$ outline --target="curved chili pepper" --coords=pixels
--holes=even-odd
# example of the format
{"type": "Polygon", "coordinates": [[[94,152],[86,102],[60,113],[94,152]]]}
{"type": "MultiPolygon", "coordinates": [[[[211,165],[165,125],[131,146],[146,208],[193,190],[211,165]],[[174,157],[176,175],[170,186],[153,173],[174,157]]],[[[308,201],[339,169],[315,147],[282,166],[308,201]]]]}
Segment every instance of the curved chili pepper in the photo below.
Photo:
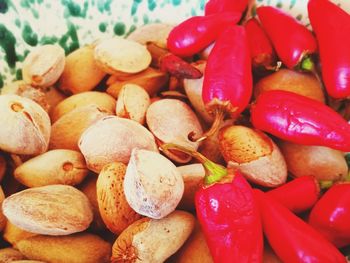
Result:
{"type": "Polygon", "coordinates": [[[350,93],[350,15],[330,1],[326,0],[310,0],[308,3],[308,8],[309,18],[317,39],[319,46],[320,57],[322,65],[322,75],[326,89],[329,95],[335,98],[344,98],[349,97],[350,93]]]}
{"type": "Polygon", "coordinates": [[[280,259],[286,263],[305,262],[331,263],[346,262],[345,258],[335,246],[327,240],[318,232],[282,205],[259,190],[254,189],[254,195],[259,204],[262,223],[264,232],[271,246],[280,259]]]}
{"type": "Polygon", "coordinates": [[[232,262],[249,263],[262,262],[263,246],[263,239],[259,211],[253,196],[252,188],[240,172],[227,169],[222,166],[212,162],[202,155],[197,152],[189,150],[177,145],[171,144],[161,146],[162,150],[175,149],[187,153],[198,159],[202,163],[206,170],[205,185],[196,192],[195,201],[197,216],[200,223],[213,259],[217,263],[227,263],[232,262]]]}
{"type": "Polygon", "coordinates": [[[239,21],[241,14],[237,13],[227,13],[215,14],[207,16],[198,16],[192,17],[186,20],[175,27],[173,29],[169,34],[167,42],[167,46],[170,51],[174,54],[179,56],[186,57],[191,56],[199,52],[208,46],[215,41],[222,31],[228,26],[236,24],[239,21]]]}
{"type": "Polygon", "coordinates": [[[255,105],[252,105],[251,112],[251,121],[254,127],[271,134],[282,139],[296,143],[306,145],[314,145],[325,146],[346,152],[350,151],[350,125],[339,114],[329,107],[320,102],[292,92],[276,90],[272,90],[264,93],[259,96],[255,105]]]}
{"type": "Polygon", "coordinates": [[[333,186],[324,194],[311,211],[309,218],[309,224],[317,230],[337,247],[343,247],[350,244],[350,183],[344,183],[342,184],[338,184],[333,186]]]}
{"type": "Polygon", "coordinates": [[[252,65],[255,67],[260,67],[271,68],[275,65],[277,61],[275,53],[271,42],[263,29],[255,18],[250,18],[244,26],[247,33],[252,61],[252,65]]]}
{"type": "Polygon", "coordinates": [[[238,12],[242,14],[244,12],[248,5],[248,0],[209,0],[205,6],[205,15],[209,15],[218,13],[229,12],[238,12]]]}
{"type": "Polygon", "coordinates": [[[287,208],[294,213],[300,213],[306,211],[310,209],[314,206],[318,199],[320,195],[320,187],[316,179],[312,176],[302,176],[291,181],[281,186],[267,192],[265,193],[269,196],[283,205],[287,208]]]}
{"type": "Polygon", "coordinates": [[[262,6],[257,9],[258,16],[265,31],[270,38],[280,60],[290,69],[299,68],[303,70],[313,70],[313,64],[308,56],[316,52],[317,50],[317,43],[315,38],[311,32],[306,27],[300,23],[293,17],[287,14],[283,11],[277,8],[269,6],[262,6]]]}

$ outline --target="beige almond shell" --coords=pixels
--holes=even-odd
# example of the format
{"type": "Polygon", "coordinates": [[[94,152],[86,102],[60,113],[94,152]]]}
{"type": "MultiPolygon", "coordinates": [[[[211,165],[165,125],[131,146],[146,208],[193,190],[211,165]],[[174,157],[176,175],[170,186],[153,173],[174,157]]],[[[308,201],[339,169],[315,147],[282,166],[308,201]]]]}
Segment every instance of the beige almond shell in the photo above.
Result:
{"type": "Polygon", "coordinates": [[[116,106],[116,114],[118,117],[127,118],[135,121],[144,125],[146,112],[150,104],[150,97],[146,91],[141,87],[137,85],[133,84],[126,84],[121,90],[119,94],[116,106]]]}
{"type": "MultiPolygon", "coordinates": [[[[154,102],[149,106],[146,115],[147,124],[150,130],[154,135],[156,137],[159,144],[166,143],[174,143],[194,150],[198,150],[199,143],[190,141],[188,137],[189,133],[193,133],[197,136],[201,136],[203,132],[201,125],[196,115],[186,103],[176,99],[163,99],[154,102]]],[[[182,154],[181,155],[175,154],[175,151],[167,151],[166,154],[169,158],[179,163],[186,163],[192,160],[190,156],[182,154]]]]}
{"type": "Polygon", "coordinates": [[[194,227],[195,220],[192,214],[182,211],[175,211],[166,217],[159,220],[151,219],[147,218],[141,219],[135,222],[122,232],[115,242],[112,248],[112,253],[111,262],[114,263],[124,262],[135,263],[147,262],[158,263],[162,263],[179,249],[185,242],[190,235],[194,227]]]}
{"type": "Polygon", "coordinates": [[[286,161],[288,169],[292,174],[293,176],[298,177],[305,175],[313,175],[318,180],[327,180],[334,181],[339,180],[345,177],[348,173],[348,167],[344,157],[343,153],[337,150],[322,146],[309,146],[296,144],[289,142],[281,142],[280,147],[286,161]]]}
{"type": "Polygon", "coordinates": [[[8,242],[14,246],[19,241],[23,239],[29,238],[29,237],[37,235],[37,234],[26,231],[16,226],[9,221],[7,221],[3,234],[3,238],[8,242]]]}
{"type": "Polygon", "coordinates": [[[46,100],[50,107],[49,114],[51,114],[51,112],[55,107],[58,104],[66,98],[67,97],[53,86],[51,86],[44,89],[40,89],[44,92],[46,99],[46,100]]]}
{"type": "Polygon", "coordinates": [[[0,134],[0,149],[13,154],[34,155],[41,154],[47,150],[50,136],[51,128],[50,118],[43,108],[32,100],[16,95],[0,95],[0,121],[1,125],[0,134]]]}
{"type": "Polygon", "coordinates": [[[94,48],[91,44],[87,46],[84,46],[76,50],[69,54],[66,58],[66,63],[62,74],[59,80],[58,85],[59,89],[68,94],[76,94],[81,92],[93,90],[102,80],[106,74],[105,72],[98,67],[94,57],[94,48]]]}
{"type": "Polygon", "coordinates": [[[96,62],[100,69],[109,74],[115,74],[122,73],[133,74],[138,73],[148,68],[151,62],[151,55],[145,46],[138,43],[134,41],[129,40],[119,37],[114,37],[99,41],[95,47],[94,52],[94,57],[96,62]]]}
{"type": "Polygon", "coordinates": [[[35,48],[31,51],[25,59],[23,63],[22,70],[23,80],[27,83],[35,87],[45,88],[50,86],[54,84],[59,78],[64,70],[65,64],[65,53],[62,47],[58,45],[51,45],[42,45],[35,48]]]}
{"type": "MultiPolygon", "coordinates": [[[[6,218],[3,213],[2,208],[2,207],[0,207],[0,231],[3,231],[6,225],[7,220],[6,219],[6,218]]],[[[2,204],[5,199],[5,195],[1,186],[0,187],[0,206],[3,206],[2,205],[2,204]]]]}
{"type": "Polygon", "coordinates": [[[59,118],[77,108],[87,106],[91,104],[94,104],[101,108],[106,109],[109,113],[115,113],[116,101],[113,97],[109,95],[104,92],[92,91],[88,91],[73,95],[65,99],[58,104],[53,109],[50,115],[52,123],[55,123],[59,118]]]}
{"type": "Polygon", "coordinates": [[[124,181],[124,191],[126,199],[132,209],[142,215],[157,219],[163,218],[175,210],[183,195],[184,189],[184,183],[180,173],[172,162],[162,155],[153,151],[134,148],[132,151],[130,159],[127,168],[124,181]]]}
{"type": "Polygon", "coordinates": [[[104,108],[100,108],[99,105],[91,104],[86,106],[77,108],[64,115],[59,119],[52,125],[52,129],[49,147],[49,149],[68,149],[72,150],[79,151],[78,142],[81,136],[87,128],[88,128],[93,124],[104,117],[112,114],[113,113],[104,108]]]}
{"type": "Polygon", "coordinates": [[[134,74],[130,76],[125,77],[121,77],[111,76],[106,92],[115,98],[118,98],[120,91],[124,85],[129,84],[133,84],[138,85],[145,89],[150,96],[154,96],[157,92],[167,85],[169,78],[168,74],[160,70],[149,67],[145,70],[137,74],[134,74]]]}
{"type": "Polygon", "coordinates": [[[130,225],[137,220],[142,217],[134,211],[129,205],[126,200],[123,187],[123,183],[126,171],[126,165],[122,163],[118,162],[114,162],[104,166],[98,177],[96,185],[97,191],[97,198],[99,210],[102,218],[108,229],[112,232],[118,235],[126,228],[130,225]]]}
{"type": "Polygon", "coordinates": [[[144,127],[140,124],[131,120],[114,116],[109,116],[103,118],[88,128],[82,135],[79,142],[79,147],[86,160],[89,169],[97,173],[101,171],[104,165],[114,162],[121,162],[125,164],[129,162],[131,151],[135,147],[143,149],[147,149],[153,151],[158,152],[158,148],[155,142],[154,136],[144,127]]]}
{"type": "Polygon", "coordinates": [[[93,218],[91,206],[86,196],[80,191],[72,186],[64,185],[51,185],[47,186],[32,188],[21,191],[6,198],[2,205],[4,214],[11,223],[20,228],[29,232],[46,235],[68,235],[74,233],[83,231],[88,228],[93,218]]]}
{"type": "Polygon", "coordinates": [[[206,173],[204,168],[202,164],[197,163],[195,164],[190,164],[182,166],[177,167],[177,169],[180,173],[182,176],[184,183],[184,193],[182,198],[178,206],[179,209],[181,209],[189,211],[194,211],[195,209],[195,194],[202,184],[206,173]]]}
{"type": "Polygon", "coordinates": [[[45,263],[47,262],[35,260],[16,260],[14,261],[10,261],[13,263],[45,263]]]}
{"type": "Polygon", "coordinates": [[[16,248],[25,256],[33,260],[40,260],[45,262],[66,263],[108,263],[111,255],[111,245],[98,236],[87,233],[80,233],[66,236],[49,236],[39,235],[22,240],[16,244],[16,248]]]}
{"type": "Polygon", "coordinates": [[[3,263],[7,263],[14,262],[18,260],[22,260],[25,259],[24,255],[23,255],[17,250],[13,248],[9,247],[8,248],[4,248],[0,249],[0,262],[3,263]]]}
{"type": "Polygon", "coordinates": [[[82,182],[87,175],[89,171],[87,168],[83,155],[79,152],[70,150],[60,149],[56,150],[52,150],[28,160],[14,170],[14,174],[15,178],[24,185],[28,187],[37,187],[55,184],[76,185],[82,182]]]}
{"type": "Polygon", "coordinates": [[[147,24],[140,27],[139,27],[129,35],[128,35],[127,39],[135,41],[143,45],[146,45],[147,43],[151,42],[162,48],[166,48],[167,46],[167,39],[170,32],[174,27],[174,25],[167,24],[163,23],[150,23],[152,24],[147,24]]]}

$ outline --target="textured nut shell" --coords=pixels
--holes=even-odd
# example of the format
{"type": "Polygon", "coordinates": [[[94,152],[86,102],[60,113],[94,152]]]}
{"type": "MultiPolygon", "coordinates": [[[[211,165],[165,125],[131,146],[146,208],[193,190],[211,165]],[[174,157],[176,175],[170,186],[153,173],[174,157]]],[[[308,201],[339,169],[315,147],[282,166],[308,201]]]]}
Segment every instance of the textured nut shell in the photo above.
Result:
{"type": "Polygon", "coordinates": [[[56,121],[61,117],[66,114],[77,108],[87,106],[91,104],[94,104],[101,108],[106,109],[109,113],[115,113],[116,101],[113,97],[109,95],[104,92],[92,91],[88,91],[77,94],[71,96],[62,101],[54,108],[50,114],[51,120],[53,124],[56,121]]]}
{"type": "Polygon", "coordinates": [[[175,211],[163,219],[157,220],[145,218],[137,221],[128,227],[116,240],[112,248],[112,263],[123,262],[122,259],[127,258],[126,262],[139,263],[143,262],[162,263],[179,249],[187,239],[191,233],[194,227],[194,217],[189,213],[182,211],[175,211]]]}
{"type": "Polygon", "coordinates": [[[7,221],[3,234],[3,238],[8,242],[13,245],[14,245],[19,241],[26,238],[37,235],[37,234],[29,232],[26,231],[14,225],[9,221],[7,221]]]}
{"type": "Polygon", "coordinates": [[[49,147],[51,149],[67,149],[79,151],[78,142],[80,138],[84,131],[94,123],[99,120],[108,115],[113,114],[106,109],[100,108],[95,104],[91,104],[86,106],[77,108],[64,115],[59,119],[52,125],[52,129],[49,147]]]}
{"type": "Polygon", "coordinates": [[[182,198],[178,206],[179,209],[181,209],[193,211],[195,210],[195,194],[198,189],[202,185],[205,174],[205,170],[202,164],[196,163],[198,164],[191,164],[177,167],[178,170],[182,176],[184,183],[184,193],[182,198]]]}
{"type": "Polygon", "coordinates": [[[31,260],[16,260],[14,261],[10,261],[13,263],[47,263],[43,261],[31,260]]]}
{"type": "Polygon", "coordinates": [[[97,184],[96,182],[98,206],[101,216],[108,229],[112,232],[119,235],[122,231],[130,225],[137,220],[141,218],[129,205],[126,200],[123,187],[123,183],[126,171],[126,165],[122,163],[115,162],[104,166],[98,177],[97,184]]]}
{"type": "Polygon", "coordinates": [[[22,70],[23,80],[27,83],[35,87],[39,87],[43,88],[48,87],[52,85],[58,80],[62,73],[64,69],[65,65],[65,54],[64,49],[57,45],[41,45],[32,50],[25,59],[23,63],[22,70]]]}
{"type": "Polygon", "coordinates": [[[79,152],[70,150],[59,149],[50,151],[29,160],[24,163],[15,169],[14,175],[17,180],[28,187],[36,187],[55,184],[75,185],[81,183],[88,173],[88,172],[83,155],[79,152]]]}
{"type": "Polygon", "coordinates": [[[159,90],[167,85],[169,78],[168,74],[157,69],[156,69],[150,67],[145,70],[137,74],[130,76],[122,78],[116,78],[114,75],[114,80],[111,79],[106,92],[115,98],[118,98],[119,93],[123,86],[127,84],[133,84],[138,85],[145,89],[148,93],[151,96],[155,95],[159,90]]]}
{"type": "Polygon", "coordinates": [[[345,177],[348,172],[348,167],[342,152],[327,147],[319,146],[306,146],[292,143],[288,142],[282,142],[280,145],[281,149],[286,161],[288,169],[295,177],[299,177],[305,175],[311,175],[315,176],[317,180],[338,180],[345,177]]]}
{"type": "MultiPolygon", "coordinates": [[[[174,143],[197,150],[199,143],[190,141],[188,136],[192,131],[198,136],[202,135],[203,131],[197,117],[190,107],[185,103],[176,99],[163,99],[152,103],[147,110],[146,117],[147,124],[150,130],[161,143],[174,143]]],[[[187,163],[192,158],[187,155],[175,155],[173,150],[172,152],[167,152],[167,156],[173,160],[180,163],[187,163]]]]}
{"type": "Polygon", "coordinates": [[[85,233],[80,233],[67,236],[61,236],[57,237],[51,236],[45,236],[39,235],[22,240],[15,245],[19,251],[28,258],[36,260],[41,260],[45,262],[66,263],[108,263],[111,253],[111,245],[96,235],[85,233]]]}
{"type": "Polygon", "coordinates": [[[134,41],[129,40],[118,37],[110,38],[109,39],[101,40],[96,46],[94,50],[94,57],[96,61],[98,66],[104,71],[109,74],[118,74],[119,72],[132,74],[140,72],[146,69],[150,65],[151,61],[151,55],[148,51],[146,47],[134,41]]]}
{"type": "Polygon", "coordinates": [[[322,84],[318,80],[313,74],[303,73],[298,72],[293,70],[285,69],[280,69],[280,70],[268,76],[263,78],[255,85],[254,90],[255,97],[258,97],[262,93],[271,90],[283,90],[293,92],[317,100],[321,102],[325,102],[325,97],[322,88],[322,84]]]}
{"type": "Polygon", "coordinates": [[[1,125],[0,134],[0,149],[14,154],[33,155],[39,154],[45,152],[47,149],[50,136],[51,128],[50,120],[48,115],[41,106],[29,99],[14,95],[0,95],[0,121],[1,125]]]}
{"type": "Polygon", "coordinates": [[[55,106],[59,103],[66,98],[66,96],[55,88],[56,87],[51,86],[44,89],[40,89],[44,92],[46,99],[46,100],[50,107],[50,109],[49,114],[55,106]]]}
{"type": "Polygon", "coordinates": [[[22,255],[18,250],[8,247],[10,248],[4,248],[0,249],[0,261],[1,263],[5,263],[16,262],[14,261],[25,259],[24,255],[22,255]]]}
{"type": "Polygon", "coordinates": [[[272,141],[273,149],[270,155],[259,157],[261,158],[248,162],[239,164],[232,161],[228,161],[228,167],[235,168],[239,168],[242,173],[244,174],[247,179],[257,184],[268,187],[276,187],[286,182],[287,176],[287,167],[286,163],[282,154],[276,145],[272,141]]]}
{"type": "Polygon", "coordinates": [[[12,224],[24,230],[34,233],[49,235],[67,235],[73,233],[82,231],[88,228],[93,218],[91,206],[86,196],[74,187],[65,185],[50,185],[41,187],[27,189],[12,195],[6,198],[3,203],[3,213],[12,224]]]}
{"type": "Polygon", "coordinates": [[[97,122],[84,132],[81,137],[79,143],[79,147],[86,160],[89,169],[95,172],[99,173],[103,167],[103,166],[112,162],[122,162],[126,164],[129,162],[131,151],[135,147],[154,151],[158,153],[158,148],[155,142],[154,136],[144,127],[138,123],[130,120],[113,116],[108,116],[97,122]]]}
{"type": "Polygon", "coordinates": [[[138,213],[153,218],[158,219],[162,218],[174,211],[183,196],[184,188],[184,183],[180,173],[174,164],[162,155],[158,153],[134,148],[132,151],[129,163],[126,172],[124,182],[124,191],[128,204],[138,213]]]}
{"type": "Polygon", "coordinates": [[[167,39],[170,32],[174,27],[174,25],[167,24],[163,23],[150,23],[152,24],[147,24],[140,27],[139,27],[128,36],[127,39],[135,41],[141,44],[145,45],[149,42],[153,42],[154,43],[158,46],[162,48],[166,48],[167,46],[167,39]]]}
{"type": "Polygon", "coordinates": [[[98,67],[94,57],[94,50],[93,46],[85,46],[80,48],[69,54],[66,58],[66,62],[65,67],[58,84],[59,89],[69,94],[74,94],[94,89],[101,81],[104,77],[107,74],[98,67]]]}
{"type": "Polygon", "coordinates": [[[141,87],[137,85],[133,84],[126,84],[121,90],[119,94],[118,99],[116,106],[116,114],[118,117],[127,118],[135,121],[144,125],[146,112],[150,104],[150,98],[147,92],[141,87]]]}

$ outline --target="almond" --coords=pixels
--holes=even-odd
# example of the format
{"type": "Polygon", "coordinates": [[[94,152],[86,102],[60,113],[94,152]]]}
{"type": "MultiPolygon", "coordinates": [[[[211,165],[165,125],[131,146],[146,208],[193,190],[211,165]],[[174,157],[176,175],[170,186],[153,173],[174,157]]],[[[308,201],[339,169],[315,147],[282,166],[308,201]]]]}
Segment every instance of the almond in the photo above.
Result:
{"type": "Polygon", "coordinates": [[[26,231],[14,225],[9,221],[7,221],[6,224],[3,235],[4,239],[11,244],[14,245],[19,241],[26,238],[37,235],[37,234],[26,231]]]}
{"type": "Polygon", "coordinates": [[[0,261],[1,263],[5,263],[16,262],[14,261],[25,259],[25,258],[18,250],[8,247],[10,248],[4,248],[0,249],[0,261]]]}

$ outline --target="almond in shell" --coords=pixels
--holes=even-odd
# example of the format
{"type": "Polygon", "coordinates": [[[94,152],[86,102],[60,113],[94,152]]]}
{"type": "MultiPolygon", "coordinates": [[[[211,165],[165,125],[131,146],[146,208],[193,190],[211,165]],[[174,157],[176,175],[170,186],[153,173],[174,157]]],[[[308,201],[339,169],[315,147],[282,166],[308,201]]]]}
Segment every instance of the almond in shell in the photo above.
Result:
{"type": "Polygon", "coordinates": [[[22,260],[25,259],[24,255],[23,255],[17,250],[13,248],[9,247],[8,248],[4,248],[0,249],[0,262],[3,263],[7,263],[14,262],[18,260],[22,260]]]}

